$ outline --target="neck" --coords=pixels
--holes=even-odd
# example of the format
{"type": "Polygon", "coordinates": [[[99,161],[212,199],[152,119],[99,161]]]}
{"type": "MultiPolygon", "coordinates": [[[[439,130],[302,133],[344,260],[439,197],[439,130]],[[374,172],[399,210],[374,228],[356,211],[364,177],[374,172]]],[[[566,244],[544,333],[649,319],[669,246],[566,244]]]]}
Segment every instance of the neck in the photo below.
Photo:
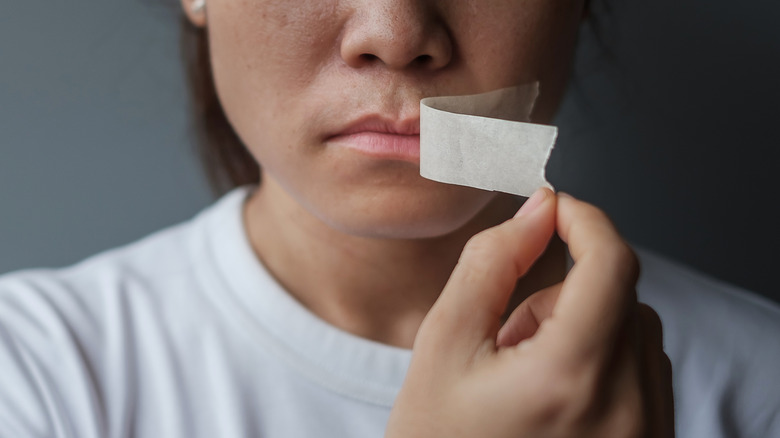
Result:
{"type": "MultiPolygon", "coordinates": [[[[289,293],[312,312],[329,323],[353,334],[387,344],[410,349],[420,324],[444,287],[467,240],[479,231],[498,224],[511,217],[519,206],[511,196],[499,195],[479,214],[463,227],[445,236],[422,239],[384,239],[355,236],[335,230],[312,215],[286,194],[272,179],[268,177],[247,202],[244,216],[251,245],[259,259],[289,293]]],[[[565,267],[563,246],[556,240],[529,273],[518,283],[508,312],[530,294],[563,278],[565,267]]]]}

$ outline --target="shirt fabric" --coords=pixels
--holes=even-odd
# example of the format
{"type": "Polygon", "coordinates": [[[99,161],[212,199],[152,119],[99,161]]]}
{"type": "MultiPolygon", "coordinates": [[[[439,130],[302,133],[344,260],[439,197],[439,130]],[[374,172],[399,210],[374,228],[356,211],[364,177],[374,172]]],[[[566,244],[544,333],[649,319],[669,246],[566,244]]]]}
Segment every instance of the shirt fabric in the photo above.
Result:
{"type": "MultiPolygon", "coordinates": [[[[380,437],[410,361],[411,351],[360,338],[326,323],[293,299],[258,261],[248,241],[242,219],[242,205],[252,189],[248,186],[235,189],[191,220],[156,233],[127,246],[101,253],[71,267],[20,271],[0,276],[0,438],[98,437],[233,438],[256,437],[380,437]]],[[[643,272],[639,285],[640,299],[654,307],[664,322],[666,351],[673,363],[678,437],[780,437],[780,340],[780,310],[775,304],[641,251],[643,272]]]]}

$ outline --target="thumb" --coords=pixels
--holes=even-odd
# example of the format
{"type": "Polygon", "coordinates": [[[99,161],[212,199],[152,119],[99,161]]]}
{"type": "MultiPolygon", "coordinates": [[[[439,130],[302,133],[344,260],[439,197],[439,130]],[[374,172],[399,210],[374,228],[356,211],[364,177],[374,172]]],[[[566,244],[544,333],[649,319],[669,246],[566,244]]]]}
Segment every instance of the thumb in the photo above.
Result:
{"type": "Polygon", "coordinates": [[[422,324],[418,338],[433,341],[439,350],[444,346],[461,347],[472,352],[482,346],[488,341],[495,347],[495,341],[501,319],[518,278],[526,273],[545,249],[555,229],[556,196],[547,188],[539,190],[526,201],[515,217],[497,226],[486,230],[472,237],[466,245],[454,270],[442,293],[422,324]]]}

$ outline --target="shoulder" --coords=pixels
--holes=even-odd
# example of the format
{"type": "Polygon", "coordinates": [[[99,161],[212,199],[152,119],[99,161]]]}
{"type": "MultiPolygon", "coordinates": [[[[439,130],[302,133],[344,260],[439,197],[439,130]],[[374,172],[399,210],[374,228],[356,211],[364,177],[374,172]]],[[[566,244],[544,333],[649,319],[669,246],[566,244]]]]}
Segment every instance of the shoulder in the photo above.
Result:
{"type": "Polygon", "coordinates": [[[10,308],[27,308],[40,315],[45,308],[55,308],[59,316],[75,315],[89,319],[88,314],[95,313],[96,306],[104,312],[106,301],[124,296],[128,299],[152,293],[165,295],[175,293],[184,282],[195,281],[198,273],[211,264],[211,246],[218,237],[212,236],[226,227],[225,218],[235,216],[241,200],[245,197],[248,187],[235,190],[187,221],[161,230],[132,243],[97,254],[71,266],[57,269],[31,269],[0,275],[0,324],[8,325],[9,321],[17,321],[23,312],[1,312],[10,308]]]}
{"type": "MultiPolygon", "coordinates": [[[[640,299],[654,307],[670,327],[682,333],[696,334],[702,340],[716,340],[719,350],[727,346],[739,349],[746,337],[757,343],[774,341],[780,333],[780,305],[746,290],[708,276],[641,248],[638,252],[642,266],[642,272],[638,286],[640,299]]],[[[779,349],[773,349],[769,353],[780,354],[779,349]]]]}
{"type": "Polygon", "coordinates": [[[134,390],[128,380],[129,367],[134,367],[143,351],[202,322],[201,317],[210,307],[201,293],[204,274],[210,264],[208,230],[226,207],[216,203],[189,221],[164,229],[133,243],[98,254],[72,266],[58,269],[33,269],[14,272],[0,276],[0,386],[0,436],[104,436],[104,405],[111,400],[123,400],[134,390]]]}
{"type": "Polygon", "coordinates": [[[165,281],[192,268],[192,260],[186,257],[193,226],[188,222],[155,233],[131,244],[100,253],[71,266],[57,269],[32,269],[13,272],[0,276],[0,325],[11,326],[21,323],[25,319],[35,318],[40,321],[50,319],[73,319],[88,324],[98,317],[107,300],[134,290],[145,289],[159,281],[165,281]]]}
{"type": "Polygon", "coordinates": [[[214,223],[227,208],[221,200],[188,221],[166,228],[127,245],[100,253],[71,266],[57,269],[30,269],[0,275],[0,329],[7,333],[13,331],[26,338],[37,332],[42,336],[76,336],[88,346],[98,341],[108,329],[137,316],[142,317],[161,316],[162,309],[174,307],[175,303],[196,297],[203,274],[211,263],[209,247],[210,241],[209,234],[214,228],[214,223]]]}
{"type": "Polygon", "coordinates": [[[133,334],[132,328],[143,302],[156,302],[159,290],[153,284],[170,279],[187,268],[184,261],[170,258],[181,244],[187,225],[164,231],[134,244],[97,255],[71,267],[59,269],[39,269],[20,271],[0,276],[0,386],[4,395],[0,398],[0,437],[104,436],[104,403],[111,392],[115,396],[126,392],[122,389],[121,376],[112,376],[122,359],[131,359],[126,352],[118,352],[133,334]],[[116,387],[109,389],[115,377],[119,377],[116,387]]]}
{"type": "Polygon", "coordinates": [[[678,421],[684,430],[679,436],[731,436],[723,430],[740,431],[739,436],[768,436],[769,432],[780,433],[780,382],[777,365],[780,361],[780,305],[745,290],[710,277],[642,249],[638,251],[642,266],[642,273],[638,286],[639,299],[652,306],[659,314],[664,325],[665,349],[673,363],[678,421]],[[718,426],[718,432],[704,428],[718,426]]]}

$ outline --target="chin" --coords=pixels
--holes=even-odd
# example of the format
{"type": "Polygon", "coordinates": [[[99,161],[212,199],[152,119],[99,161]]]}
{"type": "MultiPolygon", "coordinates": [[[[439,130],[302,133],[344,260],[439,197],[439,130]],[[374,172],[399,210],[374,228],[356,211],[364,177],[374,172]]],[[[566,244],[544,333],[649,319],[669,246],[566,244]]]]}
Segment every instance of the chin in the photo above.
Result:
{"type": "Polygon", "coordinates": [[[332,228],[346,234],[368,238],[395,239],[423,239],[440,237],[457,231],[475,218],[496,197],[495,193],[464,187],[442,185],[444,189],[431,193],[381,193],[368,197],[345,199],[316,208],[318,217],[332,228]]]}

